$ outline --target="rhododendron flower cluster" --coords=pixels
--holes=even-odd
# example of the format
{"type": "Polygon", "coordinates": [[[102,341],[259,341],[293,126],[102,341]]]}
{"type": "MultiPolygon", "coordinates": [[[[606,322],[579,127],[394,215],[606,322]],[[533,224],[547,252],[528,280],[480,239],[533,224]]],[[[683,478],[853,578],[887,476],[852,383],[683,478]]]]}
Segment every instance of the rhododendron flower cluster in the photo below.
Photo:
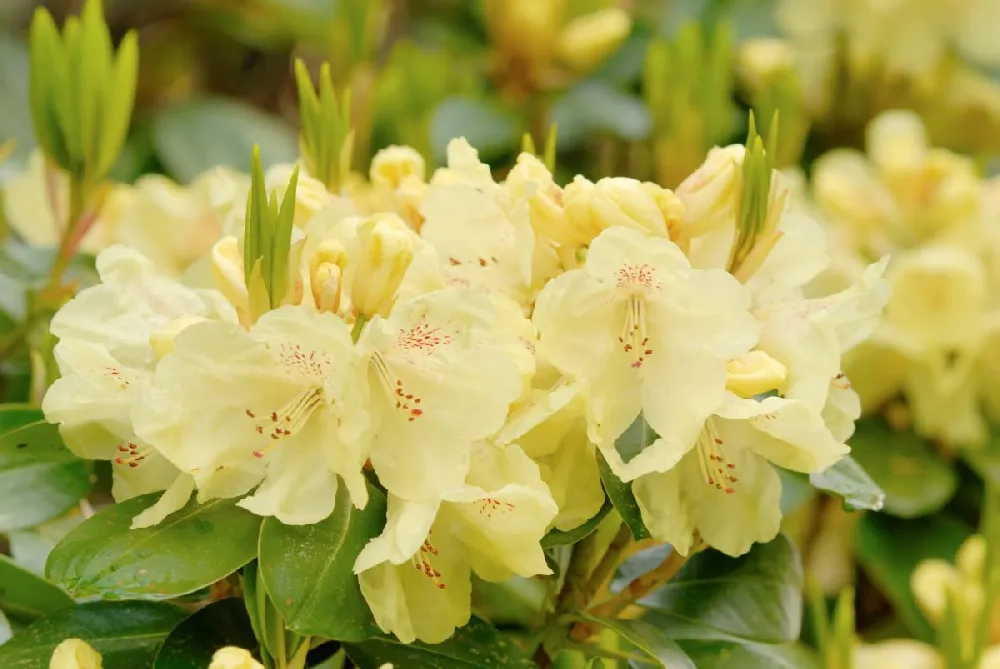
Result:
{"type": "MultiPolygon", "coordinates": [[[[540,542],[549,530],[573,530],[596,515],[604,502],[600,468],[632,486],[644,522],[653,536],[686,555],[699,541],[735,557],[776,536],[781,518],[779,468],[810,474],[841,460],[861,407],[841,366],[841,356],[874,331],[886,299],[885,260],[876,260],[839,292],[809,299],[803,289],[829,263],[823,230],[788,198],[788,187],[757,147],[719,147],[676,191],[622,177],[558,185],[542,161],[526,152],[500,183],[466,140],[449,145],[447,165],[427,177],[420,154],[404,147],[387,148],[374,159],[370,181],[331,195],[317,181],[289,169],[287,236],[269,238],[251,225],[234,225],[214,208],[219,237],[198,265],[209,271],[179,277],[179,268],[120,245],[107,246],[97,257],[100,284],[81,291],[51,322],[61,376],[46,394],[43,409],[79,456],[111,461],[116,500],[162,490],[158,502],[134,518],[134,528],[157,525],[190,501],[235,498],[245,510],[291,525],[318,524],[343,504],[365,509],[375,489],[388,500],[385,527],[360,553],[353,568],[379,627],[405,641],[441,642],[470,620],[471,575],[490,582],[551,573],[540,542]],[[650,437],[638,448],[623,445],[637,429],[650,437]]],[[[239,201],[248,187],[230,180],[210,202],[239,201]]]]}

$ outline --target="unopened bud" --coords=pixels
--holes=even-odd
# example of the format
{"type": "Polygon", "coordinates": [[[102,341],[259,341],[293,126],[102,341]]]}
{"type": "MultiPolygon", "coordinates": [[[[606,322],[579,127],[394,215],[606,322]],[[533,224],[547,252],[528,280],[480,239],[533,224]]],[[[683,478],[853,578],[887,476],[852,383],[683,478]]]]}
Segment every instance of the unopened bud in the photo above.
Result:
{"type": "Polygon", "coordinates": [[[162,328],[154,332],[150,335],[149,342],[154,354],[154,359],[159,360],[174,350],[174,343],[177,336],[188,327],[197,323],[205,321],[206,319],[198,316],[188,315],[175,319],[162,328]]]}
{"type": "Polygon", "coordinates": [[[676,193],[651,182],[644,182],[641,187],[653,200],[663,216],[671,239],[676,240],[684,221],[686,214],[686,208],[676,193]]]}
{"type": "Polygon", "coordinates": [[[960,581],[958,572],[953,566],[941,560],[934,559],[921,562],[912,573],[910,585],[915,599],[921,611],[932,624],[936,625],[942,620],[950,594],[960,592],[960,581]]]}
{"type": "Polygon", "coordinates": [[[708,231],[734,222],[741,191],[741,166],[746,153],[745,147],[741,145],[732,145],[722,148],[716,147],[710,151],[706,160],[697,170],[681,183],[675,192],[686,208],[686,216],[683,235],[687,240],[701,235],[708,231]]]}
{"type": "MultiPolygon", "coordinates": [[[[300,171],[297,177],[295,193],[295,206],[293,218],[295,225],[301,228],[319,211],[337,197],[329,192],[324,184],[312,176],[300,171]]],[[[296,168],[295,164],[277,164],[267,170],[264,181],[267,192],[277,192],[280,199],[284,200],[291,177],[296,168]]]]}
{"type": "Polygon", "coordinates": [[[329,239],[323,241],[309,260],[310,286],[315,306],[321,311],[331,312],[335,313],[339,311],[342,293],[343,281],[343,272],[347,262],[347,253],[343,246],[338,240],[329,239]]]}
{"type": "Polygon", "coordinates": [[[532,154],[523,153],[518,156],[517,163],[508,174],[505,184],[508,194],[515,200],[524,198],[528,201],[532,227],[537,233],[562,244],[572,244],[573,236],[567,224],[562,202],[563,193],[542,161],[532,154]]]}
{"type": "Polygon", "coordinates": [[[622,177],[604,178],[595,184],[580,175],[565,188],[563,203],[568,224],[573,230],[578,246],[588,244],[605,229],[616,226],[627,227],[652,236],[668,236],[666,222],[657,204],[637,180],[622,177]]]}
{"type": "Polygon", "coordinates": [[[562,31],[557,42],[557,52],[562,60],[578,71],[588,71],[594,68],[619,47],[631,30],[632,23],[630,15],[619,7],[610,7],[572,19],[562,31]]]}
{"type": "Polygon", "coordinates": [[[759,91],[769,85],[773,77],[781,73],[793,71],[795,64],[795,51],[791,44],[781,39],[775,38],[756,38],[748,40],[741,45],[737,57],[737,69],[741,75],[746,85],[754,91],[759,91]]]}
{"type": "Polygon", "coordinates": [[[389,146],[379,151],[372,159],[370,171],[370,179],[373,184],[387,185],[393,189],[398,189],[407,179],[414,178],[422,182],[425,177],[425,162],[423,156],[413,148],[406,146],[389,146]]]}
{"type": "Polygon", "coordinates": [[[249,316],[249,298],[245,278],[245,271],[243,255],[239,242],[235,237],[225,237],[217,242],[213,247],[211,253],[211,262],[213,279],[216,287],[234,307],[239,315],[242,323],[244,318],[249,316]]]}
{"type": "Polygon", "coordinates": [[[750,398],[780,388],[788,375],[785,366],[761,350],[754,350],[727,362],[727,374],[726,389],[744,398],[750,398]]]}
{"type": "Polygon", "coordinates": [[[565,8],[566,0],[487,0],[486,8],[487,22],[493,40],[502,52],[509,57],[532,63],[541,63],[548,59],[557,37],[565,8]]]}
{"type": "Polygon", "coordinates": [[[392,214],[377,214],[362,222],[357,229],[360,245],[358,264],[351,283],[351,299],[354,312],[369,318],[375,315],[387,316],[395,301],[397,291],[414,257],[414,248],[418,238],[399,217],[392,214]]]}
{"type": "Polygon", "coordinates": [[[63,641],[56,647],[49,664],[49,669],[102,669],[102,657],[90,645],[79,639],[71,638],[63,641]]]}
{"type": "Polygon", "coordinates": [[[219,649],[214,655],[208,669],[264,669],[262,664],[256,661],[248,650],[232,646],[219,649]]]}
{"type": "Polygon", "coordinates": [[[984,574],[987,553],[987,543],[985,537],[981,535],[972,535],[963,542],[956,555],[956,565],[963,578],[975,582],[983,582],[984,574]]]}

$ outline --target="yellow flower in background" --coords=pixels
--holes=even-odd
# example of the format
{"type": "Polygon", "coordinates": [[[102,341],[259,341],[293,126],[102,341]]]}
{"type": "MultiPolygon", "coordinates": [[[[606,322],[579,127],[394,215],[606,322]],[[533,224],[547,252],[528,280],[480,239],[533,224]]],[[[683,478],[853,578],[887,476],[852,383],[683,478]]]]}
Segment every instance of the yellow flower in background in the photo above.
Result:
{"type": "Polygon", "coordinates": [[[215,651],[208,669],[263,669],[263,665],[255,660],[249,651],[244,649],[232,646],[228,646],[215,651]]]}
{"type": "Polygon", "coordinates": [[[858,669],[945,669],[944,660],[933,646],[917,641],[906,639],[879,642],[875,644],[865,645],[859,645],[855,650],[853,668],[858,669]]]}
{"type": "Polygon", "coordinates": [[[813,48],[834,51],[837,34],[842,32],[846,43],[846,54],[851,67],[858,70],[868,70],[882,65],[892,74],[915,77],[927,73],[939,64],[950,47],[956,49],[966,58],[987,65],[1000,64],[1000,46],[994,38],[991,27],[1000,22],[1000,4],[995,0],[819,0],[811,2],[796,0],[780,0],[777,11],[779,24],[793,40],[811,44],[813,48]]]}
{"type": "Polygon", "coordinates": [[[66,639],[57,646],[50,660],[49,669],[102,669],[103,664],[100,654],[84,641],[79,639],[66,639]]]}
{"type": "MultiPolygon", "coordinates": [[[[59,169],[47,170],[43,153],[35,150],[31,155],[25,168],[20,174],[3,185],[3,202],[5,218],[11,229],[28,244],[40,246],[57,246],[67,223],[69,208],[69,180],[59,169]],[[51,195],[46,180],[52,178],[51,195]]],[[[83,238],[80,248],[83,252],[94,254],[116,242],[116,226],[118,214],[131,198],[131,190],[128,186],[116,185],[111,190],[105,202],[100,216],[83,238]]]]}
{"type": "Polygon", "coordinates": [[[561,60],[576,70],[583,72],[591,70],[602,62],[617,49],[630,33],[632,25],[632,18],[626,11],[617,7],[610,7],[588,14],[576,17],[563,27],[556,45],[556,50],[561,60]]]}

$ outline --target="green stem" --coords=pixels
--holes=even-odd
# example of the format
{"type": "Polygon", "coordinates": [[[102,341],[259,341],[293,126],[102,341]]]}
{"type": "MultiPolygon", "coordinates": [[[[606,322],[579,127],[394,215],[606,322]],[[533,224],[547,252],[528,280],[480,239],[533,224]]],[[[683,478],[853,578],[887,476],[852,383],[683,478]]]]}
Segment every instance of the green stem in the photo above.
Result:
{"type": "Polygon", "coordinates": [[[597,538],[600,532],[593,532],[574,547],[563,588],[558,598],[556,609],[558,613],[564,613],[583,606],[588,595],[587,588],[592,566],[598,555],[598,543],[597,538]]]}
{"type": "Polygon", "coordinates": [[[361,333],[368,319],[362,314],[358,314],[357,316],[351,332],[352,342],[357,343],[361,333]]]}
{"type": "Polygon", "coordinates": [[[608,579],[612,577],[620,564],[623,551],[627,548],[631,540],[631,533],[627,525],[622,524],[605,553],[588,578],[585,589],[586,601],[582,602],[583,607],[589,605],[590,601],[608,579]]]}
{"type": "Polygon", "coordinates": [[[71,263],[76,252],[79,241],[78,229],[81,223],[86,203],[86,189],[82,179],[71,175],[69,181],[69,209],[68,216],[58,251],[49,275],[45,292],[54,291],[60,287],[63,275],[71,263]]]}
{"type": "Polygon", "coordinates": [[[997,553],[1000,541],[1000,485],[985,476],[985,489],[980,531],[986,542],[986,553],[982,575],[985,598],[981,617],[976,632],[974,656],[973,661],[978,663],[989,644],[994,613],[1000,601],[1000,566],[997,553]]]}

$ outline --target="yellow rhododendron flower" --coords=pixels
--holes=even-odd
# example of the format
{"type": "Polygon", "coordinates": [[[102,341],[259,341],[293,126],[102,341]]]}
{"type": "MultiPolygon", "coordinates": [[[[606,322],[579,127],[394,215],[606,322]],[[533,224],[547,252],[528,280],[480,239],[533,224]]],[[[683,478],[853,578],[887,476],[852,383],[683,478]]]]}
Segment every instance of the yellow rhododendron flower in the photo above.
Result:
{"type": "Polygon", "coordinates": [[[58,645],[54,651],[49,664],[49,669],[102,669],[103,665],[101,655],[83,640],[72,638],[65,640],[58,645]]]}
{"type": "Polygon", "coordinates": [[[462,138],[451,142],[448,149],[448,167],[436,172],[420,209],[423,219],[420,236],[437,250],[449,284],[481,290],[500,292],[523,304],[527,302],[532,279],[532,268],[535,249],[535,236],[532,228],[529,202],[525,199],[511,200],[494,181],[487,166],[479,162],[478,155],[462,138]]]}
{"type": "Polygon", "coordinates": [[[275,517],[285,524],[309,524],[321,521],[333,512],[339,476],[357,507],[367,503],[367,489],[361,469],[368,455],[364,437],[369,423],[364,407],[363,368],[355,353],[348,327],[337,316],[294,307],[284,307],[265,313],[248,331],[235,324],[209,322],[193,325],[177,336],[173,353],[159,362],[146,398],[134,407],[133,419],[137,433],[183,471],[194,476],[200,500],[242,496],[259,484],[254,493],[238,503],[255,514],[275,517]]]}
{"type": "Polygon", "coordinates": [[[217,292],[190,289],[161,274],[146,257],[123,246],[112,246],[98,256],[97,267],[102,283],[82,291],[56,314],[51,323],[51,332],[60,339],[54,353],[62,376],[47,390],[42,407],[49,421],[60,423],[60,431],[68,446],[83,458],[111,460],[114,484],[111,492],[118,501],[170,487],[176,481],[178,487],[135,520],[137,525],[153,524],[186,503],[191,489],[188,480],[144,440],[135,434],[130,411],[153,371],[158,357],[153,345],[164,330],[172,335],[193,323],[207,319],[221,324],[235,321],[233,310],[217,292]]]}
{"type": "Polygon", "coordinates": [[[540,337],[539,352],[562,372],[587,383],[589,390],[588,418],[591,436],[618,475],[628,481],[645,472],[669,470],[694,444],[706,418],[720,405],[725,395],[726,361],[747,351],[755,344],[758,328],[749,310],[749,294],[733,277],[720,270],[693,270],[678,246],[664,238],[648,238],[633,229],[612,226],[599,235],[591,244],[585,266],[554,278],[540,293],[533,316],[540,337]],[[641,412],[660,438],[626,464],[613,444],[641,412]]]}
{"type": "Polygon", "coordinates": [[[230,646],[219,649],[215,652],[208,669],[264,669],[262,664],[256,661],[248,650],[236,647],[230,646]]]}
{"type": "Polygon", "coordinates": [[[471,572],[488,581],[502,582],[515,575],[528,576],[551,573],[539,542],[558,510],[534,463],[516,446],[501,447],[481,442],[473,449],[465,484],[440,490],[439,495],[425,500],[403,500],[390,494],[387,523],[381,535],[368,543],[355,562],[361,589],[380,627],[407,644],[417,640],[436,644],[450,637],[456,628],[466,624],[470,618],[471,572]]]}
{"type": "Polygon", "coordinates": [[[640,181],[622,177],[612,177],[601,179],[595,184],[580,175],[564,189],[563,204],[567,223],[574,235],[571,245],[586,246],[605,230],[612,227],[630,228],[641,232],[648,236],[668,237],[668,226],[660,207],[640,181]]]}
{"type": "Polygon", "coordinates": [[[945,664],[943,659],[934,647],[918,641],[903,639],[886,641],[869,645],[860,645],[855,649],[853,669],[945,669],[945,664]]]}
{"type": "Polygon", "coordinates": [[[471,444],[496,432],[504,422],[510,404],[521,394],[523,384],[517,362],[504,352],[508,346],[518,346],[517,335],[505,329],[496,329],[499,314],[490,298],[466,289],[447,288],[397,304],[387,318],[375,317],[364,329],[357,345],[367,363],[370,401],[367,410],[373,420],[374,438],[370,457],[382,484],[395,496],[413,500],[425,499],[462,484],[468,470],[471,444]]]}

